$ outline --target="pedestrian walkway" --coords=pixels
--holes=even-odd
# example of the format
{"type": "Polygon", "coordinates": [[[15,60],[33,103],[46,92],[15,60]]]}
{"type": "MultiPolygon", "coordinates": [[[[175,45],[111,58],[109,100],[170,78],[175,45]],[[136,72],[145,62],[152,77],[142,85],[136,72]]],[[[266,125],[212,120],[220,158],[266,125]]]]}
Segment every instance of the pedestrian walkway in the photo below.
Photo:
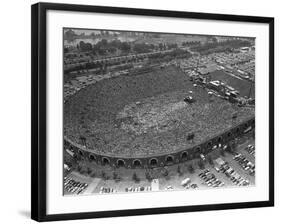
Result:
{"type": "Polygon", "coordinates": [[[100,183],[101,179],[102,178],[94,178],[92,182],[91,182],[87,188],[83,193],[84,194],[90,194],[94,193],[95,190],[99,183],[100,183]]]}
{"type": "Polygon", "coordinates": [[[87,182],[85,183],[90,182],[88,181],[92,178],[88,176],[86,176],[75,171],[73,171],[69,176],[77,180],[83,182],[87,182]]]}

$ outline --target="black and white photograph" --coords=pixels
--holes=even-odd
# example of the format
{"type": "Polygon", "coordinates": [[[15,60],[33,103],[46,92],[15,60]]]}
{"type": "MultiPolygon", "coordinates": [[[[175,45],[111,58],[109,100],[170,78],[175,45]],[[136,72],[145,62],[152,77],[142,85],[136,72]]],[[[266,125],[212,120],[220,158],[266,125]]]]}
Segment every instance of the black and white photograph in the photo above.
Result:
{"type": "Polygon", "coordinates": [[[253,188],[255,184],[255,37],[247,36],[229,36],[175,33],[88,29],[64,27],[62,31],[63,39],[63,181],[63,196],[107,194],[130,194],[142,192],[173,191],[196,191],[221,188],[253,188]]]}
{"type": "Polygon", "coordinates": [[[234,15],[146,9],[46,3],[39,3],[32,6],[32,118],[32,204],[32,218],[38,221],[47,221],[141,215],[274,206],[274,162],[273,67],[273,18],[234,15]]]}
{"type": "Polygon", "coordinates": [[[222,221],[231,224],[247,223],[251,224],[268,223],[280,217],[281,199],[278,195],[281,166],[277,159],[281,156],[280,120],[281,77],[279,43],[281,14],[276,0],[254,2],[242,0],[229,1],[221,0],[174,1],[148,0],[65,0],[58,2],[46,0],[36,1],[13,0],[4,2],[1,13],[1,113],[0,117],[2,158],[1,163],[1,223],[37,223],[41,222],[94,224],[180,224],[191,223],[217,224],[222,221]]]}

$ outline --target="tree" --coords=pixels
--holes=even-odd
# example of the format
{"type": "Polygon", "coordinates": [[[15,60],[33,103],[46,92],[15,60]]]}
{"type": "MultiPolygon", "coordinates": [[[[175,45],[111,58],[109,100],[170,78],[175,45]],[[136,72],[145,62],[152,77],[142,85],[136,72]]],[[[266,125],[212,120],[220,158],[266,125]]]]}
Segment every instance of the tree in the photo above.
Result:
{"type": "Polygon", "coordinates": [[[138,43],[134,45],[133,50],[137,53],[145,53],[149,52],[150,46],[150,45],[143,43],[138,43]]]}
{"type": "Polygon", "coordinates": [[[115,172],[113,172],[113,179],[116,180],[118,176],[119,175],[115,172]]]}
{"type": "Polygon", "coordinates": [[[136,183],[140,181],[140,179],[134,171],[132,178],[136,183]]]}
{"type": "Polygon", "coordinates": [[[205,165],[203,161],[201,159],[198,161],[198,165],[200,169],[205,169],[205,165]]]}
{"type": "Polygon", "coordinates": [[[237,149],[237,143],[238,145],[237,140],[238,139],[235,140],[230,142],[229,147],[229,152],[234,153],[237,149]]]}
{"type": "Polygon", "coordinates": [[[225,150],[226,151],[230,153],[234,153],[235,151],[235,146],[233,144],[229,144],[229,146],[228,144],[225,150]]]}
{"type": "Polygon", "coordinates": [[[77,167],[77,171],[80,172],[81,172],[82,167],[79,165],[77,167]]]}
{"type": "Polygon", "coordinates": [[[163,50],[164,46],[163,43],[159,43],[158,46],[159,50],[163,50]]]}
{"type": "Polygon", "coordinates": [[[88,175],[90,175],[92,171],[88,166],[87,171],[88,175]]]}
{"type": "Polygon", "coordinates": [[[67,40],[71,41],[76,40],[74,39],[78,36],[77,35],[72,29],[68,29],[64,34],[64,38],[67,40]]]}
{"type": "Polygon", "coordinates": [[[252,138],[255,139],[255,130],[252,130],[252,138]]]}
{"type": "Polygon", "coordinates": [[[88,173],[88,170],[84,167],[83,167],[80,165],[77,166],[77,171],[82,174],[88,173]]]}
{"type": "Polygon", "coordinates": [[[181,176],[183,175],[183,173],[180,165],[178,165],[177,170],[178,175],[181,176]]]}
{"type": "Polygon", "coordinates": [[[83,42],[85,41],[80,41],[79,43],[79,47],[81,51],[88,51],[92,50],[92,44],[88,43],[83,42]]]}
{"type": "Polygon", "coordinates": [[[94,38],[96,37],[94,36],[96,36],[94,32],[93,32],[89,35],[94,38]]]}
{"type": "Polygon", "coordinates": [[[219,150],[221,156],[225,157],[223,156],[225,156],[225,151],[222,149],[219,150]]]}
{"type": "Polygon", "coordinates": [[[210,165],[213,165],[214,164],[213,160],[211,156],[208,156],[207,159],[210,165]]]}
{"type": "Polygon", "coordinates": [[[151,182],[153,178],[152,178],[151,174],[147,171],[146,170],[145,175],[146,179],[150,182],[151,182]]]}
{"type": "Polygon", "coordinates": [[[191,173],[194,173],[194,168],[192,164],[191,163],[188,167],[188,171],[191,173]]]}
{"type": "Polygon", "coordinates": [[[172,44],[167,44],[167,48],[170,49],[179,47],[177,45],[177,43],[170,43],[172,44]]]}
{"type": "Polygon", "coordinates": [[[131,47],[129,43],[125,42],[123,42],[122,44],[121,42],[120,50],[124,52],[129,52],[131,49],[131,47]]]}
{"type": "Polygon", "coordinates": [[[113,172],[113,180],[115,180],[115,182],[119,182],[121,179],[119,175],[115,172],[113,172]]]}
{"type": "Polygon", "coordinates": [[[96,174],[95,172],[92,172],[90,176],[93,178],[97,175],[96,174]]]}
{"type": "Polygon", "coordinates": [[[103,170],[101,173],[101,178],[104,180],[108,180],[109,179],[105,172],[103,170]]]}
{"type": "Polygon", "coordinates": [[[169,172],[165,167],[162,171],[162,173],[164,177],[168,177],[169,173],[169,172]]]}

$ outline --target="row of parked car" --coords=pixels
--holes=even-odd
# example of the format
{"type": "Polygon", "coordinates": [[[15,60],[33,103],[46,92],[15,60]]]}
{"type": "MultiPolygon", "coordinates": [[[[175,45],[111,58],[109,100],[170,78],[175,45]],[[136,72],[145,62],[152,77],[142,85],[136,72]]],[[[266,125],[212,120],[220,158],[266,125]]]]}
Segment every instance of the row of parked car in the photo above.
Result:
{"type": "MultiPolygon", "coordinates": [[[[187,189],[191,189],[190,188],[194,189],[198,188],[198,185],[194,183],[191,183],[191,179],[189,178],[184,178],[186,179],[182,180],[181,185],[182,186],[187,189]]],[[[168,185],[167,189],[169,187],[168,185]]]]}
{"type": "Polygon", "coordinates": [[[234,160],[238,162],[241,167],[246,171],[250,171],[248,172],[252,175],[256,174],[255,173],[255,165],[251,162],[243,155],[239,153],[237,153],[233,158],[234,160]]]}
{"type": "Polygon", "coordinates": [[[188,186],[187,184],[186,189],[191,189],[189,188],[193,189],[197,189],[198,187],[198,185],[194,183],[189,185],[188,186]]]}
{"type": "Polygon", "coordinates": [[[231,167],[229,165],[227,162],[223,162],[225,163],[221,165],[219,169],[220,169],[220,172],[224,173],[235,185],[240,186],[247,186],[251,183],[248,180],[242,177],[231,167]]]}
{"type": "Polygon", "coordinates": [[[116,193],[117,191],[118,190],[108,187],[101,187],[99,192],[100,194],[111,193],[116,193]]]}
{"type": "Polygon", "coordinates": [[[64,189],[69,192],[75,194],[81,194],[88,186],[88,184],[77,181],[70,177],[64,177],[64,189]]]}
{"type": "Polygon", "coordinates": [[[151,186],[142,186],[140,187],[134,187],[136,188],[132,187],[128,187],[128,189],[126,186],[125,191],[126,192],[138,192],[151,191],[152,190],[151,186]]]}
{"type": "Polygon", "coordinates": [[[212,187],[221,187],[225,185],[223,181],[222,181],[217,178],[216,178],[215,174],[211,173],[209,169],[205,169],[205,170],[197,175],[204,181],[207,186],[212,187]]]}
{"type": "MultiPolygon", "coordinates": [[[[127,187],[125,188],[125,192],[138,192],[151,191],[151,186],[142,186],[140,187],[127,187]]],[[[100,192],[100,194],[109,193],[116,193],[117,191],[118,190],[108,187],[101,187],[100,190],[99,194],[100,192]]]]}
{"type": "Polygon", "coordinates": [[[250,154],[254,156],[255,156],[255,146],[250,144],[251,145],[249,145],[245,148],[245,152],[246,151],[250,154]]]}

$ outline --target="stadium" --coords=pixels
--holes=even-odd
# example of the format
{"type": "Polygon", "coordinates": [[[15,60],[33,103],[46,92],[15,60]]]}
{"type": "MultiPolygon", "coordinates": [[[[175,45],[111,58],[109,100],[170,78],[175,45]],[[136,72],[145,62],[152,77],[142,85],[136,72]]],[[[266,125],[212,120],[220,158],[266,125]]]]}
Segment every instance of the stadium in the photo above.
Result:
{"type": "Polygon", "coordinates": [[[142,168],[164,166],[178,163],[200,157],[200,154],[206,154],[212,151],[215,145],[227,143],[255,126],[254,107],[241,107],[219,97],[210,97],[204,87],[194,84],[184,72],[174,65],[165,67],[159,67],[134,74],[128,74],[101,80],[82,89],[65,101],[64,106],[64,145],[79,157],[83,157],[102,165],[109,165],[113,167],[142,168]],[[195,101],[189,102],[185,101],[189,97],[195,101]],[[235,119],[232,114],[236,114],[235,119]]]}

